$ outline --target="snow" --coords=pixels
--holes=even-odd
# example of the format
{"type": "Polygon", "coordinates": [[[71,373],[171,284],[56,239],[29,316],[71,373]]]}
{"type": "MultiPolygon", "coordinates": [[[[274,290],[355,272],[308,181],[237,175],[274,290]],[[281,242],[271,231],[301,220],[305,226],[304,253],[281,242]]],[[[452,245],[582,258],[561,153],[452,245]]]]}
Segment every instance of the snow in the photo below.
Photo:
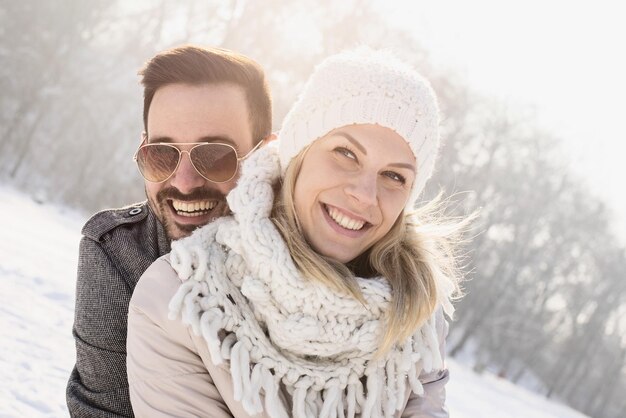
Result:
{"type": "Polygon", "coordinates": [[[80,229],[85,219],[78,215],[49,206],[39,205],[28,198],[6,189],[0,189],[0,284],[0,374],[3,378],[0,387],[0,417],[31,417],[44,416],[55,417],[68,415],[65,403],[65,384],[74,361],[74,347],[71,331],[73,316],[75,273],[80,229]]]}
{"type": "MultiPolygon", "coordinates": [[[[30,198],[10,189],[0,187],[0,341],[0,377],[0,417],[56,417],[69,415],[65,404],[65,386],[74,362],[74,345],[71,333],[74,303],[75,278],[80,230],[87,217],[69,209],[36,203],[30,198]]],[[[468,368],[450,359],[449,364],[451,379],[448,385],[448,405],[453,418],[497,417],[502,418],[584,418],[585,416],[557,403],[552,402],[490,374],[477,375],[468,368]]]]}

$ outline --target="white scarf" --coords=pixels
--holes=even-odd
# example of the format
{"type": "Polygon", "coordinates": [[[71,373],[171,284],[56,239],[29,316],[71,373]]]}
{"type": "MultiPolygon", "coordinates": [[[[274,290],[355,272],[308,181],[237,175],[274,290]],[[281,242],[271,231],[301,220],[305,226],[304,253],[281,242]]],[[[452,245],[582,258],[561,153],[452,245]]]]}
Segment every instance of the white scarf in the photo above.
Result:
{"type": "MultiPolygon", "coordinates": [[[[269,218],[274,198],[272,185],[280,174],[277,151],[272,145],[255,152],[245,163],[237,186],[226,198],[234,216],[222,218],[197,230],[189,237],[172,244],[171,263],[183,282],[170,304],[170,320],[182,315],[182,320],[206,340],[213,363],[217,365],[229,359],[235,399],[252,415],[262,412],[261,391],[265,394],[265,411],[272,417],[355,417],[389,417],[404,407],[407,384],[418,396],[424,393],[418,377],[420,373],[443,368],[435,324],[434,315],[406,341],[397,345],[381,359],[372,361],[383,333],[384,316],[391,299],[390,287],[385,278],[356,278],[367,304],[363,305],[351,296],[343,294],[303,277],[294,264],[280,233],[269,218]],[[292,399],[284,402],[280,394],[281,382],[292,399]],[[292,403],[291,415],[287,411],[287,404],[292,403]]],[[[440,295],[452,289],[444,279],[437,287],[440,295]]],[[[446,295],[438,300],[450,314],[452,308],[446,295]]]]}

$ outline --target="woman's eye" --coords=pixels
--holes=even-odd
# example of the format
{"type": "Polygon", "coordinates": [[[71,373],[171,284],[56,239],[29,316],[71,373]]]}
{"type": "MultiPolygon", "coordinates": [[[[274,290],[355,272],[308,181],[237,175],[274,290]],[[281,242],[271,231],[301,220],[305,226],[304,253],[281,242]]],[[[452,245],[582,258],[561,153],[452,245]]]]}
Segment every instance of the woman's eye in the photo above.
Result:
{"type": "Polygon", "coordinates": [[[388,172],[383,173],[386,177],[390,179],[399,184],[404,185],[406,182],[406,178],[403,176],[395,172],[390,171],[386,171],[388,172]]]}
{"type": "Polygon", "coordinates": [[[337,147],[334,151],[348,158],[353,160],[357,160],[356,155],[350,150],[344,147],[337,147]]]}

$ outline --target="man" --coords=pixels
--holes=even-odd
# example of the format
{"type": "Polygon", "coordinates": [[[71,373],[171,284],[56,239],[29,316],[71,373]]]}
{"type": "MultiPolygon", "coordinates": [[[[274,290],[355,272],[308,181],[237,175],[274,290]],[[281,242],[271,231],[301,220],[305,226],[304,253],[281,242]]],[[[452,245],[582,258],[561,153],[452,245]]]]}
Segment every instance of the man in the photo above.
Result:
{"type": "Polygon", "coordinates": [[[129,396],[126,372],[126,341],[128,304],[135,286],[142,273],[152,262],[169,251],[171,240],[187,236],[196,228],[228,212],[225,196],[235,185],[239,162],[262,142],[271,140],[271,100],[263,71],[257,63],[246,57],[226,50],[184,46],[160,53],[150,60],[140,72],[144,89],[144,134],[135,158],[145,181],[147,201],[120,209],[106,210],[95,215],[85,224],[80,248],[73,333],[76,344],[76,363],[67,385],[67,402],[71,416],[106,417],[133,416],[129,396]]]}

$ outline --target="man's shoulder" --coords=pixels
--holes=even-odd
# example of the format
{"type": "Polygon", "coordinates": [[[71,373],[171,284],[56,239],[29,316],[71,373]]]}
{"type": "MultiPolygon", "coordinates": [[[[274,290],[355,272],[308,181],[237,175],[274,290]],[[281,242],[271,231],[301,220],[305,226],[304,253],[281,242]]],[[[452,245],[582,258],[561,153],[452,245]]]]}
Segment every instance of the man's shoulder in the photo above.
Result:
{"type": "Polygon", "coordinates": [[[131,227],[135,225],[139,226],[149,216],[149,204],[145,201],[118,208],[110,209],[106,209],[96,213],[86,222],[82,229],[82,235],[95,241],[100,241],[104,235],[113,231],[117,228],[121,226],[131,227]]]}

